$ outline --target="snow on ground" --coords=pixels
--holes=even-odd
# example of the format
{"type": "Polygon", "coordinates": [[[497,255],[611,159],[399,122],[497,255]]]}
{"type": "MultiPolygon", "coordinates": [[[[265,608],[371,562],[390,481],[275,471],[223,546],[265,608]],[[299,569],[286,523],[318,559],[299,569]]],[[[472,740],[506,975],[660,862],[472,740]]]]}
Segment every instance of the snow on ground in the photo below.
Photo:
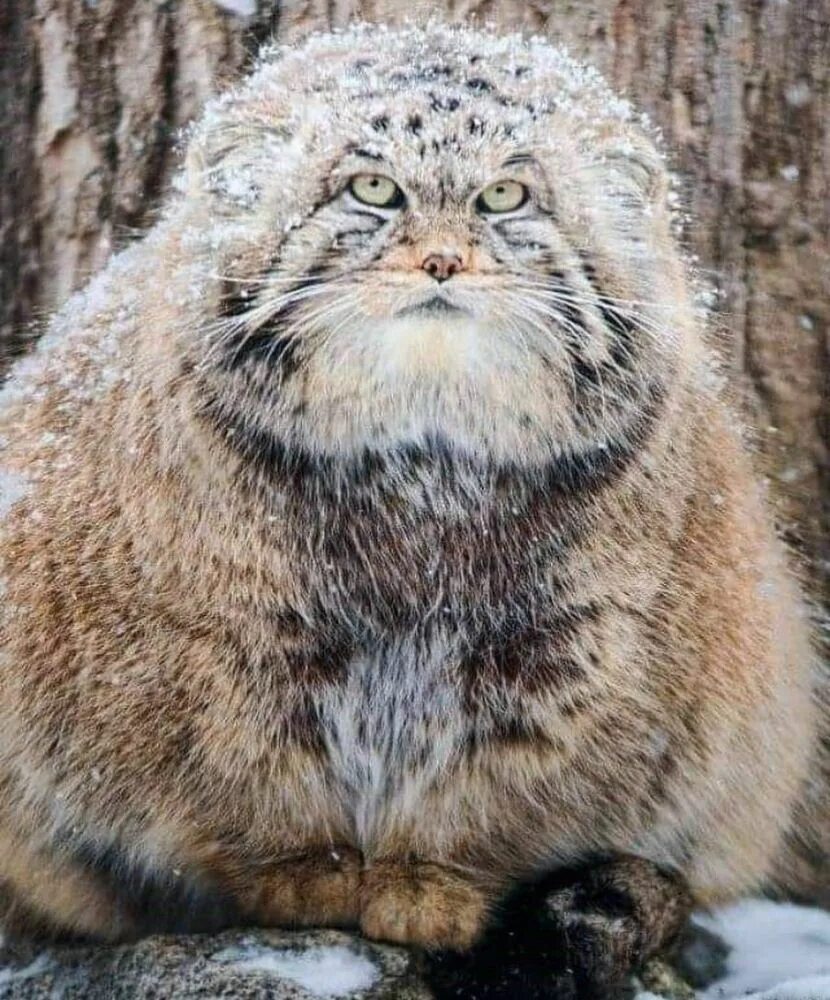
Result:
{"type": "Polygon", "coordinates": [[[345,946],[312,947],[301,951],[281,950],[255,946],[245,949],[228,949],[213,956],[214,960],[230,962],[237,971],[266,972],[296,983],[313,996],[323,998],[345,997],[369,988],[375,983],[378,977],[378,969],[368,958],[345,946]]]}
{"type": "Polygon", "coordinates": [[[738,997],[756,1000],[830,1000],[830,912],[761,900],[747,900],[698,919],[700,923],[721,937],[733,949],[727,959],[728,976],[701,993],[701,1000],[731,1000],[738,997]]]}
{"type": "MultiPolygon", "coordinates": [[[[732,950],[727,959],[727,976],[697,995],[702,1000],[830,1000],[830,912],[761,900],[747,900],[707,916],[699,915],[697,921],[722,938],[732,950]]],[[[325,998],[349,997],[368,989],[378,981],[379,969],[371,960],[357,950],[342,945],[316,946],[301,950],[280,949],[252,944],[227,948],[213,955],[214,960],[232,965],[238,971],[271,975],[294,982],[314,997],[325,998]]],[[[0,968],[0,997],[4,992],[3,987],[20,980],[35,978],[50,971],[51,959],[44,953],[24,968],[0,968]]],[[[662,1000],[655,993],[638,994],[637,1000],[662,1000]]]]}

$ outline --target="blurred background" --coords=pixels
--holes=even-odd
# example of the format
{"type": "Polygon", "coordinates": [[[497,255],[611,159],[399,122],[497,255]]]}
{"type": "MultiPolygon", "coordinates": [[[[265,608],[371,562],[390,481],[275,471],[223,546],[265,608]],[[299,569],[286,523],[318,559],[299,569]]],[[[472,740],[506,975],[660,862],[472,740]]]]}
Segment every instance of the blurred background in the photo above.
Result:
{"type": "Polygon", "coordinates": [[[0,357],[4,369],[37,333],[38,323],[104,264],[110,254],[150,225],[177,163],[176,136],[208,99],[249,65],[260,43],[345,24],[353,16],[395,22],[421,8],[437,9],[454,19],[477,18],[546,35],[595,65],[663,129],[684,210],[689,215],[684,241],[714,293],[715,329],[747,422],[757,428],[760,457],[777,500],[781,528],[800,553],[817,596],[830,594],[830,0],[456,0],[422,4],[392,0],[0,0],[0,357]]]}

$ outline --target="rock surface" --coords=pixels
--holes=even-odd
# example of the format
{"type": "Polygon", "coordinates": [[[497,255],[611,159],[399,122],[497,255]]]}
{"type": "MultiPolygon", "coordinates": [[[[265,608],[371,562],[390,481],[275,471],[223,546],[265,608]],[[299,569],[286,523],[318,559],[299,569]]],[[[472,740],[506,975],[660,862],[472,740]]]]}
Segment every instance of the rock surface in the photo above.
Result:
{"type": "MultiPolygon", "coordinates": [[[[183,1000],[231,998],[238,1000],[313,1000],[342,997],[354,1000],[432,1000],[433,993],[420,976],[418,959],[405,950],[381,945],[337,931],[290,932],[279,930],[244,930],[209,936],[156,937],[117,947],[29,947],[0,944],[0,1000],[183,1000]]],[[[652,994],[682,1000],[695,994],[670,967],[659,961],[644,969],[640,983],[652,994]]],[[[702,941],[695,935],[691,939],[700,962],[701,949],[723,947],[712,934],[702,941]]],[[[458,997],[465,998],[464,984],[459,984],[458,997]]]]}
{"type": "Polygon", "coordinates": [[[0,947],[0,999],[7,1000],[180,1000],[231,998],[238,1000],[312,1000],[331,997],[348,997],[357,1000],[430,1000],[432,993],[418,980],[414,958],[404,950],[378,945],[335,931],[290,932],[277,930],[233,931],[214,936],[158,937],[119,947],[57,947],[34,950],[0,947]]]}

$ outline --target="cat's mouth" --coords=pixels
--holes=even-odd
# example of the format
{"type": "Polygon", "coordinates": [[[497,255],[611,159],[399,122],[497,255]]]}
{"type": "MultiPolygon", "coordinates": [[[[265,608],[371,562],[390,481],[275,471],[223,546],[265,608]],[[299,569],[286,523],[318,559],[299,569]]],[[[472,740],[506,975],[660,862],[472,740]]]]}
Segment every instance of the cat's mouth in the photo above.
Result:
{"type": "Polygon", "coordinates": [[[436,295],[426,300],[406,307],[396,312],[396,317],[416,315],[438,316],[445,315],[469,315],[468,310],[455,305],[442,296],[436,295]]]}

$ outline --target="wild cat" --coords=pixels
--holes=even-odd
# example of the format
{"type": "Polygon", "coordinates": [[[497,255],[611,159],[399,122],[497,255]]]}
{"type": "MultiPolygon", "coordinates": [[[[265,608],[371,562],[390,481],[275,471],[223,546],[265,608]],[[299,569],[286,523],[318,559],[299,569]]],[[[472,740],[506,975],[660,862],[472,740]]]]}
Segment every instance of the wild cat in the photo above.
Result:
{"type": "Polygon", "coordinates": [[[461,951],[479,941],[499,901],[514,883],[585,862],[585,884],[561,890],[564,910],[592,893],[591,913],[618,915],[621,897],[637,927],[629,962],[672,934],[688,904],[708,905],[786,878],[818,741],[808,623],[731,411],[720,397],[666,209],[666,173],[646,126],[598,77],[543,40],[431,25],[390,31],[362,26],[266,53],[252,76],[212,105],[190,139],[185,178],[153,232],[121,255],[54,320],[37,353],[17,366],[4,396],[3,667],[0,677],[0,877],[8,927],[118,939],[153,930],[254,923],[359,926],[368,937],[461,951]]]}

